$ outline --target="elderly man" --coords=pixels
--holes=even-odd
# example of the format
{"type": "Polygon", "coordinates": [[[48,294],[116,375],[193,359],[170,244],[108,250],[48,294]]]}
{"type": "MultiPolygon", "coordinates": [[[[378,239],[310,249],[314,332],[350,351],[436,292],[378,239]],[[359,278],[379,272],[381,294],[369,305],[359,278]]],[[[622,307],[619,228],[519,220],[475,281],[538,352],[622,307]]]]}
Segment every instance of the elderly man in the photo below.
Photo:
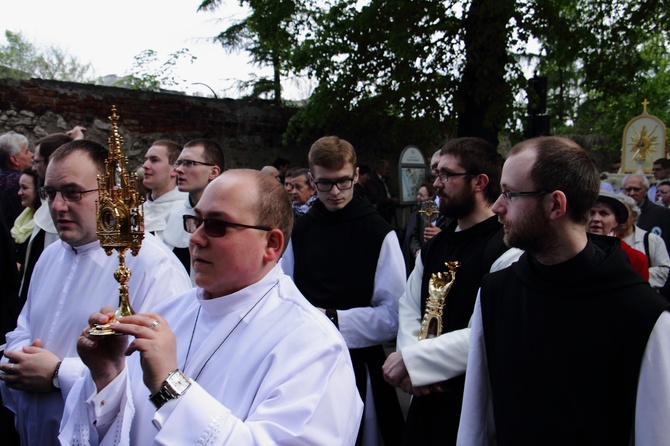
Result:
{"type": "Polygon", "coordinates": [[[18,194],[19,186],[19,180],[24,169],[31,167],[32,163],[33,155],[29,148],[29,144],[28,140],[24,135],[11,131],[0,136],[0,219],[8,230],[12,228],[16,219],[23,210],[18,194]]]}
{"type": "Polygon", "coordinates": [[[670,367],[670,321],[669,304],[629,267],[615,237],[599,237],[591,241],[585,230],[588,212],[598,196],[599,180],[595,165],[586,152],[571,140],[557,137],[545,137],[524,141],[513,148],[503,168],[501,180],[503,192],[492,208],[503,225],[506,243],[527,251],[512,266],[484,277],[473,317],[463,408],[458,439],[460,445],[627,445],[648,446],[666,444],[670,432],[670,367]]]}
{"type": "Polygon", "coordinates": [[[316,190],[309,178],[309,169],[303,168],[291,168],[286,173],[284,187],[288,194],[292,204],[293,211],[296,218],[305,214],[317,200],[316,190]]]}
{"type": "MultiPolygon", "coordinates": [[[[45,185],[39,193],[46,199],[60,239],[45,249],[35,267],[29,289],[27,301],[19,317],[17,329],[7,334],[6,362],[0,363],[3,401],[16,415],[16,425],[24,445],[47,445],[56,443],[64,401],[63,396],[85,369],[76,352],[76,342],[82,326],[93,311],[105,305],[118,305],[119,285],[113,276],[118,264],[118,256],[107,256],[98,239],[96,214],[98,195],[97,174],[103,170],[108,150],[93,141],[77,140],[60,147],[51,155],[45,178],[45,185]]],[[[137,256],[127,255],[126,262],[132,274],[128,282],[131,302],[135,310],[148,310],[161,301],[190,288],[188,277],[176,258],[153,236],[147,235],[137,256]]]]}
{"type": "Polygon", "coordinates": [[[670,177],[670,159],[665,158],[661,158],[654,161],[652,165],[652,172],[655,180],[655,184],[650,187],[647,196],[650,201],[655,202],[656,200],[656,193],[658,189],[658,184],[663,181],[667,181],[670,177]]]}
{"type": "Polygon", "coordinates": [[[622,189],[624,193],[634,199],[637,205],[640,209],[640,215],[638,219],[637,225],[641,228],[662,237],[666,245],[666,247],[670,252],[670,209],[657,205],[646,196],[649,189],[649,182],[645,176],[637,174],[631,174],[624,177],[622,183],[622,189]]]}
{"type": "MultiPolygon", "coordinates": [[[[362,409],[345,343],[328,319],[309,304],[277,264],[292,228],[292,211],[284,189],[274,179],[252,170],[228,170],[207,187],[191,215],[183,216],[184,228],[191,234],[190,249],[198,287],[149,313],[130,316],[111,327],[135,338],[128,346],[125,336],[102,339],[83,332],[78,343],[78,350],[91,373],[69,395],[60,439],[63,444],[93,444],[114,439],[116,444],[147,445],[151,444],[308,445],[353,445],[362,409]]],[[[91,317],[91,323],[105,323],[109,317],[98,312],[91,317]]]]}

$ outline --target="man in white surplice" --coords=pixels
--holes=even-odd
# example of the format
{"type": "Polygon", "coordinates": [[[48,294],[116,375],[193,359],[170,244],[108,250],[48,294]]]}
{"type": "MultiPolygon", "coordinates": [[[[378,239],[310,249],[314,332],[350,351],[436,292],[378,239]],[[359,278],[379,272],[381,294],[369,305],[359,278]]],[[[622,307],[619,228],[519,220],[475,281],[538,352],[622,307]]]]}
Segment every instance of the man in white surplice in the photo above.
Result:
{"type": "MultiPolygon", "coordinates": [[[[98,241],[96,226],[97,190],[97,175],[104,167],[108,152],[106,148],[92,141],[78,140],[64,145],[51,154],[42,194],[46,200],[60,239],[44,249],[36,265],[30,284],[27,301],[18,319],[18,327],[7,335],[6,362],[0,363],[3,403],[16,414],[16,426],[24,445],[56,445],[66,393],[86,369],[76,353],[76,341],[90,314],[105,305],[118,305],[119,285],[113,275],[118,263],[117,255],[107,256],[98,241]]],[[[190,288],[190,281],[182,265],[161,241],[147,233],[137,257],[127,254],[126,262],[132,273],[128,283],[131,303],[136,311],[146,311],[161,301],[190,288]]]]}
{"type": "MultiPolygon", "coordinates": [[[[60,438],[62,444],[116,444],[321,445],[354,445],[362,409],[346,344],[332,323],[303,297],[278,263],[292,228],[292,208],[283,187],[272,178],[254,170],[228,170],[208,186],[194,210],[196,215],[184,216],[184,229],[192,234],[189,245],[197,288],[157,307],[154,312],[127,317],[111,327],[132,337],[128,346],[126,337],[94,337],[84,330],[78,342],[78,351],[91,372],[76,384],[67,400],[60,438]]],[[[107,309],[90,317],[89,324],[107,322],[107,309]]]]}

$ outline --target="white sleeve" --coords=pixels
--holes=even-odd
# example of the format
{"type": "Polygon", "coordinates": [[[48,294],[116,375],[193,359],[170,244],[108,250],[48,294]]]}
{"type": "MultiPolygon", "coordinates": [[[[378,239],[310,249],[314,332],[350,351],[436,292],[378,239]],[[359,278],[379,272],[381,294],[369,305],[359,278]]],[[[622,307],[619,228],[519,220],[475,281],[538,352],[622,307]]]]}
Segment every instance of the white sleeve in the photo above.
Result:
{"type": "MultiPolygon", "coordinates": [[[[401,299],[400,308],[401,323],[398,338],[398,348],[401,352],[404,362],[414,386],[420,386],[432,384],[453,378],[465,373],[468,359],[470,328],[464,328],[445,333],[435,338],[418,341],[418,334],[420,330],[422,318],[420,297],[421,293],[421,282],[423,274],[423,266],[418,256],[417,261],[421,269],[411,286],[412,276],[410,278],[406,292],[401,299]],[[415,290],[416,295],[413,299],[406,297],[410,290],[415,290]],[[404,333],[402,342],[400,333],[404,333]]],[[[505,268],[515,262],[524,251],[512,247],[504,253],[492,264],[491,272],[505,268]]]]}
{"type": "Polygon", "coordinates": [[[398,329],[398,301],[405,289],[406,273],[404,259],[396,233],[391,230],[383,241],[378,260],[375,275],[373,295],[369,307],[359,307],[337,311],[338,317],[339,330],[349,348],[361,348],[379,344],[396,338],[398,329]]]}
{"type": "Polygon", "coordinates": [[[415,266],[407,281],[405,291],[401,296],[399,300],[399,325],[397,339],[397,350],[399,351],[407,347],[418,343],[418,337],[423,316],[421,312],[421,290],[423,273],[424,269],[420,253],[416,257],[415,266]]]}
{"type": "Polygon", "coordinates": [[[670,272],[670,257],[664,242],[663,239],[655,234],[650,233],[649,236],[649,253],[648,253],[651,263],[649,270],[650,277],[649,281],[651,286],[655,288],[660,288],[664,286],[668,277],[668,273],[670,272]]]}
{"type": "Polygon", "coordinates": [[[294,255],[292,245],[292,241],[290,240],[281,258],[281,266],[285,274],[293,279],[294,275],[294,255]]]}
{"type": "Polygon", "coordinates": [[[457,445],[462,446],[496,446],[496,442],[489,376],[481,312],[480,295],[476,301],[472,320],[469,355],[468,360],[461,417],[459,427],[457,445]]]}
{"type": "Polygon", "coordinates": [[[635,423],[635,446],[655,446],[667,443],[670,438],[670,393],[670,312],[664,311],[657,321],[647,343],[641,366],[637,392],[635,423]]]}

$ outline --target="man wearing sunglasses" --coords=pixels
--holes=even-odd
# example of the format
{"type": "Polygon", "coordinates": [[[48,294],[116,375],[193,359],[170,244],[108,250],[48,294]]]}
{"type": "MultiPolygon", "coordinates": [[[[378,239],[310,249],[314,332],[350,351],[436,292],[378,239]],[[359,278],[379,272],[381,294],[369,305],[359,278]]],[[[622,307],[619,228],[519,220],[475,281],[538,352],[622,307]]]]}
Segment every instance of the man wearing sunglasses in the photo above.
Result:
{"type": "MultiPolygon", "coordinates": [[[[108,155],[107,149],[92,141],[78,140],[63,145],[52,154],[46,171],[44,187],[40,189],[41,196],[46,200],[60,239],[44,249],[35,267],[28,291],[28,299],[19,317],[17,329],[7,334],[6,360],[0,364],[3,402],[16,414],[16,425],[23,444],[32,445],[56,444],[65,395],[75,380],[86,369],[76,353],[76,344],[81,328],[92,312],[106,305],[117,307],[119,298],[119,286],[113,274],[119,265],[117,255],[107,256],[98,239],[96,214],[98,195],[97,175],[101,172],[108,155]]],[[[147,233],[137,256],[126,255],[126,264],[132,272],[128,284],[131,304],[136,311],[145,311],[161,301],[190,288],[188,276],[179,262],[157,238],[147,233]]]]}
{"type": "Polygon", "coordinates": [[[504,227],[506,244],[524,249],[525,253],[512,266],[484,277],[473,317],[464,399],[458,441],[464,445],[619,445],[654,446],[668,443],[670,436],[670,322],[669,303],[632,269],[616,238],[586,235],[587,216],[599,194],[600,178],[591,157],[576,143],[566,138],[544,137],[525,141],[513,147],[502,171],[502,193],[492,207],[504,227]]]}
{"type": "MultiPolygon", "coordinates": [[[[219,144],[212,140],[206,139],[197,139],[187,142],[173,165],[174,171],[177,176],[177,187],[179,191],[189,193],[181,208],[174,209],[168,216],[166,226],[163,236],[164,243],[168,245],[183,264],[187,271],[191,272],[191,264],[188,246],[190,235],[184,230],[182,217],[184,214],[193,215],[193,209],[199,201],[207,185],[224,171],[224,154],[219,144]]],[[[191,276],[193,282],[193,274],[191,276]]]]}
{"type": "MultiPolygon", "coordinates": [[[[91,373],[77,384],[68,398],[61,439],[62,444],[99,444],[120,437],[121,444],[139,445],[162,444],[187,445],[203,444],[250,445],[254,444],[336,446],[354,444],[362,410],[346,345],[333,325],[305,299],[277,263],[286,246],[293,219],[289,200],[280,183],[257,170],[228,170],[207,187],[192,214],[183,216],[184,229],[191,234],[190,247],[197,287],[147,313],[131,316],[112,326],[116,331],[132,336],[130,346],[126,335],[102,339],[83,331],[78,348],[91,373]]],[[[90,323],[108,321],[107,311],[92,315],[90,323]]]]}
{"type": "Polygon", "coordinates": [[[335,136],[318,139],[311,147],[308,157],[311,180],[317,190],[318,200],[305,215],[298,219],[282,263],[287,274],[291,275],[300,290],[312,304],[322,310],[340,331],[349,348],[357,376],[357,383],[360,394],[366,403],[366,411],[359,440],[365,445],[376,445],[380,433],[386,446],[397,444],[402,431],[403,419],[395,390],[383,381],[380,368],[386,358],[382,343],[394,339],[397,329],[398,298],[404,290],[405,276],[404,260],[396,233],[367,200],[354,186],[358,179],[356,152],[350,143],[335,136]]]}
{"type": "Polygon", "coordinates": [[[400,324],[397,341],[397,351],[391,354],[384,365],[385,378],[390,383],[413,395],[408,413],[403,441],[403,445],[455,445],[460,414],[469,336],[469,321],[473,311],[478,289],[484,274],[506,267],[520,256],[519,250],[508,250],[503,241],[503,229],[490,207],[500,194],[501,159],[494,146],[479,138],[468,137],[449,140],[441,149],[438,156],[434,183],[440,202],[441,212],[450,222],[430,240],[417,256],[414,269],[407,282],[407,288],[400,300],[400,324]],[[451,288],[445,296],[441,314],[442,330],[419,338],[429,299],[429,292],[433,275],[449,273],[446,262],[460,262],[451,288]]]}

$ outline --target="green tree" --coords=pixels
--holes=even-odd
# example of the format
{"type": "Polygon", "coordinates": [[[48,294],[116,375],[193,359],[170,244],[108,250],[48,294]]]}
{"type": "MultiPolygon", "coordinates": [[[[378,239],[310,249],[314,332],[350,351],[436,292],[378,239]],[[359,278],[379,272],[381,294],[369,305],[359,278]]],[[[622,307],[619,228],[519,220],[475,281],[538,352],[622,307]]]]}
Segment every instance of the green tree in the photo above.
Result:
{"type": "Polygon", "coordinates": [[[7,41],[7,45],[0,45],[0,65],[5,68],[5,75],[22,79],[37,78],[76,82],[92,82],[92,69],[90,64],[85,64],[57,47],[51,46],[41,48],[26,40],[21,33],[16,33],[6,30],[5,37],[7,41]]]}
{"type": "Polygon", "coordinates": [[[187,48],[183,48],[170,54],[165,61],[161,61],[158,54],[155,50],[149,49],[145,50],[134,57],[134,62],[129,75],[116,82],[116,86],[139,90],[151,91],[155,92],[177,86],[185,82],[183,79],[178,78],[174,71],[176,67],[183,59],[188,63],[193,63],[197,56],[192,56],[187,48]]]}
{"type": "MultiPolygon", "coordinates": [[[[282,97],[281,90],[281,78],[289,72],[286,63],[290,57],[302,24],[300,16],[302,2],[293,0],[239,0],[240,5],[246,4],[252,9],[249,16],[235,23],[215,37],[214,41],[219,43],[229,51],[247,51],[251,56],[253,62],[258,66],[271,66],[273,73],[272,80],[265,77],[259,77],[250,82],[252,89],[251,97],[262,97],[272,92],[274,101],[277,105],[281,104],[282,97]]],[[[197,11],[213,11],[220,7],[222,0],[203,0],[197,11]]]]}

